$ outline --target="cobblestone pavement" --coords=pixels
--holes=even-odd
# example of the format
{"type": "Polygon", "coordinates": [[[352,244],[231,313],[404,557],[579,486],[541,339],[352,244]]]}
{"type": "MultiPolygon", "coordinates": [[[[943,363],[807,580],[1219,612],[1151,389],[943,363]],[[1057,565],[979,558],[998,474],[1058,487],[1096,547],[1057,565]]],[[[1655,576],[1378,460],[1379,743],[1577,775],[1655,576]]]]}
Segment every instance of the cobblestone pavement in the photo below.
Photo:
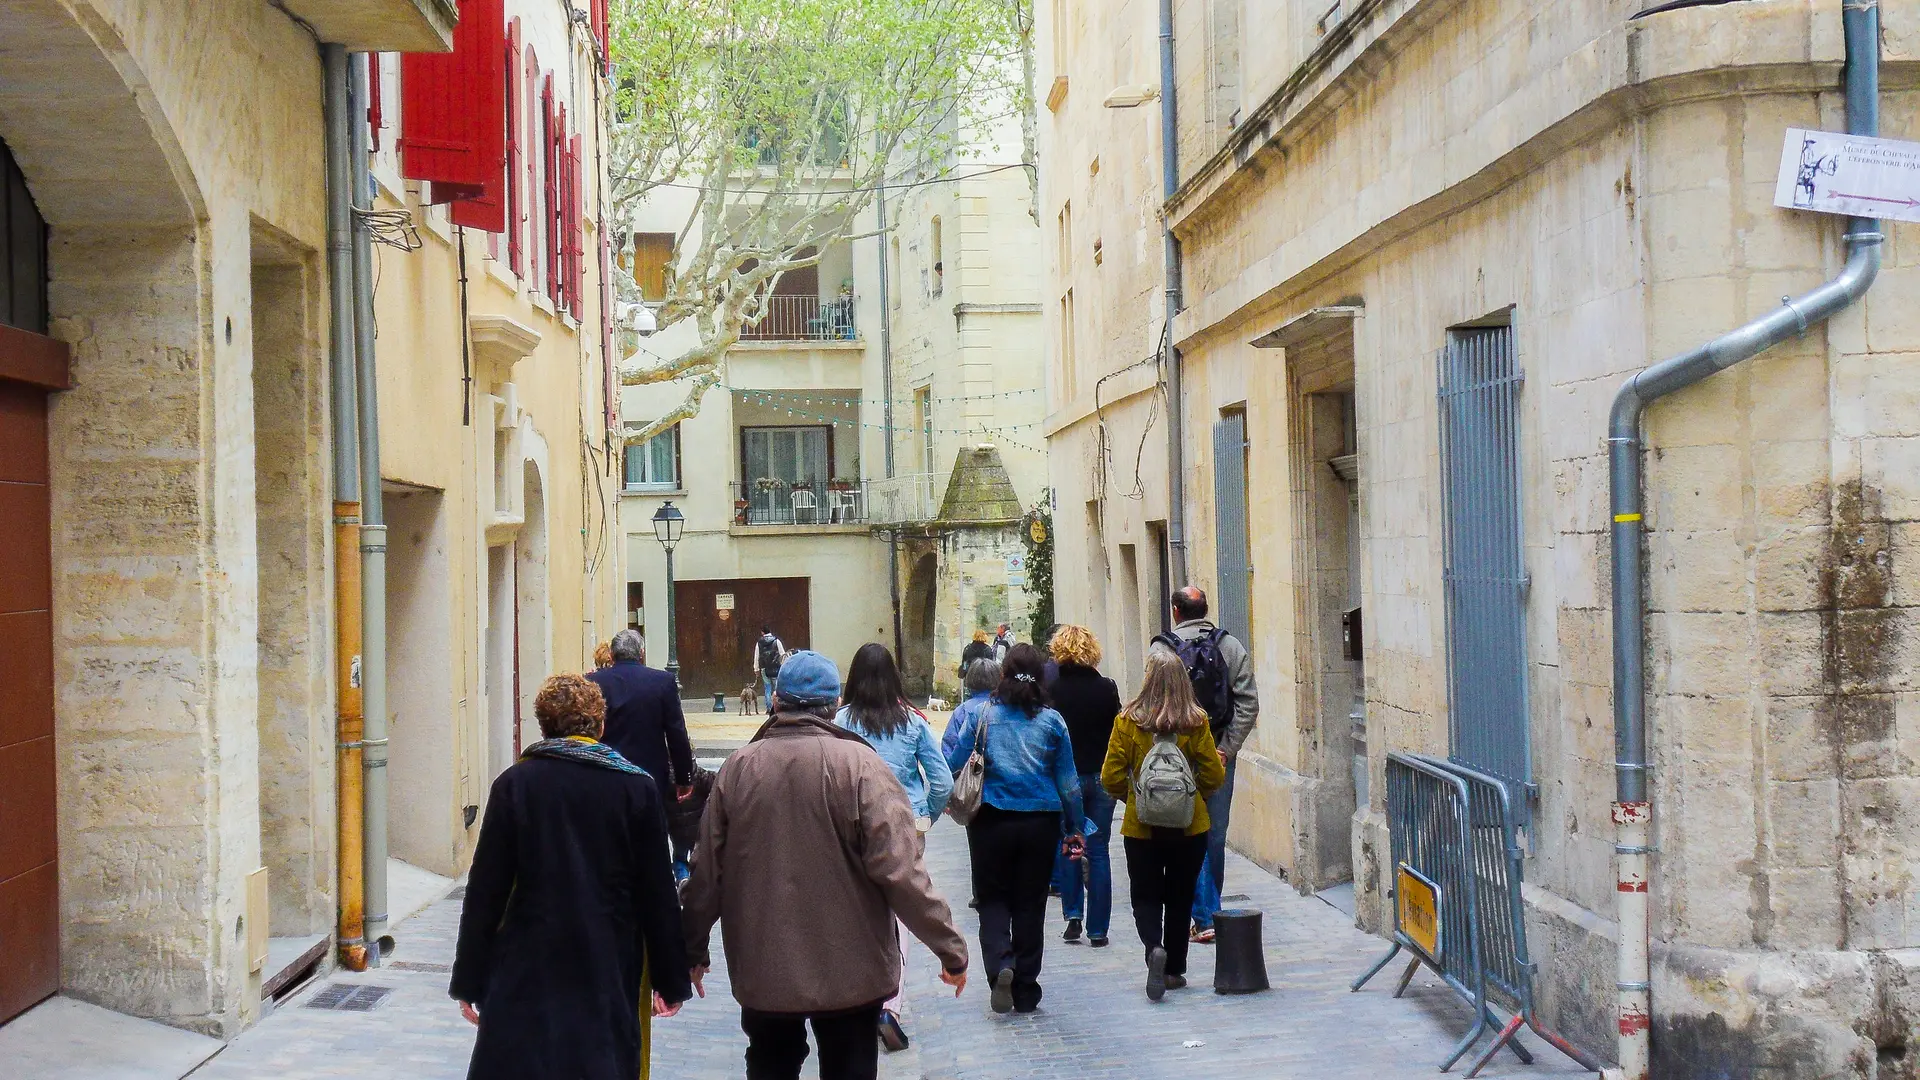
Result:
{"type": "MultiPolygon", "coordinates": [[[[936,964],[922,945],[911,946],[906,1024],[913,1041],[911,1050],[882,1059],[886,1080],[1015,1080],[1019,1078],[1355,1078],[1359,1080],[1435,1080],[1437,1063],[1468,1023],[1468,1009],[1424,972],[1400,1001],[1390,998],[1394,972],[1385,972],[1359,994],[1347,993],[1347,983],[1381,953],[1381,942],[1352,928],[1347,917],[1234,855],[1228,867],[1228,891],[1263,909],[1271,992],[1244,997],[1212,994],[1212,949],[1194,947],[1189,974],[1193,985],[1154,1006],[1143,997],[1143,966],[1126,906],[1124,856],[1116,846],[1114,946],[1100,950],[1062,944],[1057,904],[1050,922],[1041,1010],[1030,1016],[996,1017],[988,1011],[985,980],[977,978],[957,1001],[937,980],[936,964]]],[[[460,904],[457,894],[401,925],[389,966],[366,974],[338,973],[307,989],[193,1074],[194,1080],[305,1080],[340,1076],[430,1080],[464,1077],[473,1034],[445,993],[449,964],[460,904]],[[302,1006],[329,983],[368,983],[394,988],[392,998],[370,1013],[329,1012],[302,1006]]],[[[742,1076],[744,1042],[723,969],[707,979],[708,996],[655,1027],[654,1076],[662,1080],[715,1080],[742,1076]]],[[[978,939],[967,897],[967,857],[963,832],[945,821],[929,837],[928,860],[937,883],[955,903],[971,946],[978,939]]],[[[1580,1076],[1580,1068],[1529,1036],[1537,1063],[1526,1067],[1504,1052],[1483,1075],[1499,1077],[1580,1076]]]]}

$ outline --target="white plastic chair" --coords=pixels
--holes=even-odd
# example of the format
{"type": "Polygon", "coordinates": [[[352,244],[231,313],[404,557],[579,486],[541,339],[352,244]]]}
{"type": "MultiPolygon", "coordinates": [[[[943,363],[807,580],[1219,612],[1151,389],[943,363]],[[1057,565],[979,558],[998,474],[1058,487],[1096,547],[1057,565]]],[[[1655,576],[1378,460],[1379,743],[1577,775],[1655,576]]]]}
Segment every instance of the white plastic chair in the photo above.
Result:
{"type": "Polygon", "coordinates": [[[804,488],[797,488],[791,492],[791,502],[793,514],[793,519],[796,524],[800,523],[800,511],[804,509],[810,513],[813,523],[818,523],[818,503],[815,495],[811,490],[804,488]]]}

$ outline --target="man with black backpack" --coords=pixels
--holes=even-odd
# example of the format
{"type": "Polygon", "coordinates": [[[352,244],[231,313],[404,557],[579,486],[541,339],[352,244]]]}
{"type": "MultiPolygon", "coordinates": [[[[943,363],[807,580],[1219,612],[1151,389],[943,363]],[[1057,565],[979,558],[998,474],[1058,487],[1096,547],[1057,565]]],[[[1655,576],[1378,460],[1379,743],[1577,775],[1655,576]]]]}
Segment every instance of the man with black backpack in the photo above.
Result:
{"type": "Polygon", "coordinates": [[[753,672],[762,687],[761,705],[771,714],[773,707],[774,684],[787,653],[783,643],[774,633],[770,625],[763,625],[761,634],[755,643],[753,672]]]}
{"type": "Polygon", "coordinates": [[[1251,734],[1257,720],[1259,704],[1252,662],[1245,645],[1207,619],[1209,608],[1205,592],[1191,584],[1172,593],[1171,604],[1175,625],[1172,632],[1154,638],[1174,649],[1186,665],[1197,702],[1208,715],[1210,728],[1225,768],[1225,783],[1207,799],[1209,830],[1206,863],[1201,874],[1192,910],[1194,943],[1208,944],[1213,940],[1213,916],[1219,908],[1223,890],[1226,841],[1237,754],[1251,734]]]}

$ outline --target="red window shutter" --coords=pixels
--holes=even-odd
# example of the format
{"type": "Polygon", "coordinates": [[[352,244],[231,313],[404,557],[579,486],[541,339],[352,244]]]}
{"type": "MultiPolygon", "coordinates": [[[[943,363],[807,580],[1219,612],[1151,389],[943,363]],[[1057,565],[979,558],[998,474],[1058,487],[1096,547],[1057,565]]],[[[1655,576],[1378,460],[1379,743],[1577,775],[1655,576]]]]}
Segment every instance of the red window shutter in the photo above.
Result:
{"type": "Polygon", "coordinates": [[[502,0],[465,0],[454,35],[454,50],[449,53],[408,53],[402,55],[402,128],[399,142],[402,175],[408,178],[497,190],[504,175],[504,127],[499,109],[503,96],[504,17],[502,0]]]}
{"type": "Polygon", "coordinates": [[[371,135],[371,149],[377,152],[380,147],[380,136],[383,125],[382,92],[382,71],[381,54],[377,52],[367,53],[368,75],[368,122],[371,135]]]}
{"type": "MultiPolygon", "coordinates": [[[[590,0],[590,23],[593,37],[604,61],[610,57],[608,0],[590,0]]],[[[603,63],[603,74],[610,70],[610,62],[603,63]]]]}
{"type": "Polygon", "coordinates": [[[599,254],[599,294],[603,375],[603,396],[604,418],[607,430],[615,430],[617,423],[613,374],[613,333],[611,287],[611,261],[610,244],[603,228],[600,233],[599,254]]]}
{"type": "Polygon", "coordinates": [[[582,149],[581,135],[575,133],[570,139],[569,170],[572,183],[572,196],[568,223],[572,249],[571,310],[576,321],[583,317],[583,298],[585,281],[584,220],[584,183],[581,171],[582,149]]]}
{"type": "Polygon", "coordinates": [[[523,111],[518,58],[520,54],[520,19],[516,16],[507,26],[505,52],[506,146],[506,226],[509,268],[517,276],[522,273],[522,197],[520,160],[523,142],[521,130],[523,111]]]}
{"type": "Polygon", "coordinates": [[[552,73],[544,75],[543,97],[545,124],[542,140],[544,195],[542,207],[544,241],[542,255],[548,298],[558,303],[560,287],[558,268],[559,235],[556,229],[560,162],[556,149],[558,144],[558,114],[554,102],[552,73]]]}

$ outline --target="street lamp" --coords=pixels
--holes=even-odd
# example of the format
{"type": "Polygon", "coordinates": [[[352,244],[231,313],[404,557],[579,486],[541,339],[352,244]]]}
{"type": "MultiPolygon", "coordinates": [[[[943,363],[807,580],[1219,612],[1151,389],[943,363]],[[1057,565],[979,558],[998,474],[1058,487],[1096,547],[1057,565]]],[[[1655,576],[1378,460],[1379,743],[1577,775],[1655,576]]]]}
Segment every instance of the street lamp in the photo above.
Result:
{"type": "Polygon", "coordinates": [[[674,678],[677,693],[680,687],[676,624],[674,567],[673,560],[674,550],[681,537],[684,526],[684,515],[669,499],[658,508],[652,519],[656,537],[664,549],[666,558],[667,660],[665,670],[674,678]]]}

